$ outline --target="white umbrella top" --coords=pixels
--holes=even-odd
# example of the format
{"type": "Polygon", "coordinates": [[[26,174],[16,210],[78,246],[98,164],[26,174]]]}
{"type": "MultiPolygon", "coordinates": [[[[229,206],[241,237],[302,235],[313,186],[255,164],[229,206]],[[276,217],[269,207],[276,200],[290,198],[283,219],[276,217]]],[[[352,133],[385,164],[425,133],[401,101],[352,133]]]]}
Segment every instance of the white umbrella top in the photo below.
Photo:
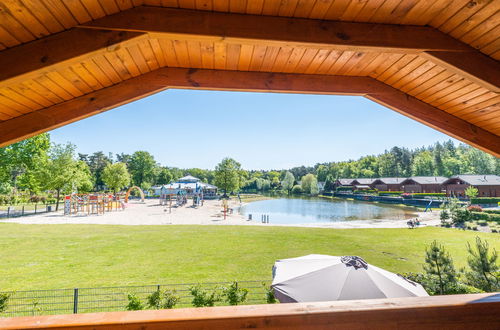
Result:
{"type": "Polygon", "coordinates": [[[404,297],[421,296],[429,296],[420,284],[408,280],[401,276],[372,265],[367,264],[363,259],[353,256],[346,256],[342,257],[323,255],[308,255],[302,257],[278,260],[273,267],[273,282],[271,286],[277,298],[282,302],[300,302],[321,301],[404,297]]]}

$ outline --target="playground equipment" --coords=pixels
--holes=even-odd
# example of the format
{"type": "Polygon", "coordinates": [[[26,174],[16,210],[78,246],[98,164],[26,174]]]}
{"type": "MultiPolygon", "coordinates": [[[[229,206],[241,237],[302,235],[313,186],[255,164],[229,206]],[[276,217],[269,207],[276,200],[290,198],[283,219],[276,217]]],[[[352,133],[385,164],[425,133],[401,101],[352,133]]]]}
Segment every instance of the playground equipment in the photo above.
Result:
{"type": "Polygon", "coordinates": [[[145,198],[144,193],[141,188],[140,188],[136,186],[131,186],[127,191],[125,197],[125,203],[128,203],[129,197],[132,190],[134,189],[139,191],[141,198],[141,202],[143,202],[144,204],[145,198]]]}
{"type": "Polygon", "coordinates": [[[126,207],[122,196],[118,195],[115,196],[111,194],[73,194],[65,196],[64,213],[65,215],[88,214],[86,215],[95,214],[104,214],[104,212],[109,212],[115,210],[122,210],[126,207]]]}

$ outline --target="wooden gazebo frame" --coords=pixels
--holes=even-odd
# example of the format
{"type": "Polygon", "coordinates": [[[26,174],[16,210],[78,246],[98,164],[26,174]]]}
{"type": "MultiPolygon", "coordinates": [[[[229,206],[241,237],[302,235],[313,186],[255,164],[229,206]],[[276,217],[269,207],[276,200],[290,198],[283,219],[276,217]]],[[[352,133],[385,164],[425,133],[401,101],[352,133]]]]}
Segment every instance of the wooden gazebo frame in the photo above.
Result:
{"type": "MultiPolygon", "coordinates": [[[[168,88],[176,88],[330,94],[361,95],[458,139],[500,157],[500,1],[492,0],[151,0],[0,0],[0,147],[99,113],[168,88]]],[[[384,306],[390,310],[387,315],[429,315],[453,328],[453,319],[476,309],[471,301],[450,298],[439,308],[419,308],[419,304],[398,308],[399,300],[384,306]],[[438,309],[449,310],[448,319],[439,318],[438,309]]],[[[286,307],[260,308],[262,319],[256,323],[259,327],[286,325],[272,314],[286,307]]],[[[300,310],[289,308],[297,327],[306,328],[315,305],[300,310]]],[[[498,298],[480,297],[485,315],[494,315],[499,311],[498,298]]],[[[223,310],[217,317],[230,319],[232,315],[244,324],[245,308],[223,310]]],[[[327,320],[334,320],[339,314],[318,305],[327,320]]],[[[149,323],[138,317],[137,327],[154,324],[158,314],[151,313],[149,323]]],[[[109,317],[115,329],[126,316],[109,317]]],[[[492,319],[486,317],[477,327],[492,325],[492,319]]],[[[89,328],[103,320],[96,318],[86,323],[89,328]]],[[[358,320],[365,312],[352,309],[358,320]]],[[[420,303],[433,306],[431,298],[420,303]]]]}

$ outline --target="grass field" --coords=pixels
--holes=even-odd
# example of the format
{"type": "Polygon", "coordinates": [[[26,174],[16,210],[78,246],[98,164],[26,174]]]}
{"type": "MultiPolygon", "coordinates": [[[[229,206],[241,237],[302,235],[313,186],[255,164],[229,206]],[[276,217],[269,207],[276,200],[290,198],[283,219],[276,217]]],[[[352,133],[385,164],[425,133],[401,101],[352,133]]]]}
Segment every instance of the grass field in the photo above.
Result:
{"type": "Polygon", "coordinates": [[[28,225],[0,223],[0,291],[105,286],[139,285],[161,283],[201,282],[239,280],[263,280],[271,278],[271,268],[276,259],[294,257],[312,253],[339,255],[359,255],[368,262],[395,272],[420,271],[426,245],[435,239],[443,243],[453,256],[457,267],[464,266],[466,261],[466,241],[473,242],[476,235],[488,240],[490,245],[500,251],[500,235],[440,228],[398,229],[336,229],[242,226],[121,226],[91,225],[28,225]]]}

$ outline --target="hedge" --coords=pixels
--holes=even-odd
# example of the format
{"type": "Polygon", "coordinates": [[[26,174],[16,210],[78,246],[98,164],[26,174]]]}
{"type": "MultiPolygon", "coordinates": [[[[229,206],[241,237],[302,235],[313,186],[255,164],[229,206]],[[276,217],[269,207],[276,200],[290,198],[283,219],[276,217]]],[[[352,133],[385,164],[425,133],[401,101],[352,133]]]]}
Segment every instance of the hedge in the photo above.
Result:
{"type": "Polygon", "coordinates": [[[490,219],[490,215],[482,212],[471,212],[471,218],[475,220],[488,220],[490,219]]]}
{"type": "Polygon", "coordinates": [[[417,196],[422,196],[439,197],[446,197],[446,194],[444,193],[413,193],[410,195],[417,196]]]}
{"type": "Polygon", "coordinates": [[[479,198],[471,198],[470,202],[472,203],[470,204],[496,204],[500,203],[500,197],[483,197],[479,198]]]}
{"type": "Polygon", "coordinates": [[[490,214],[500,214],[500,210],[484,210],[482,211],[490,214]]]}
{"type": "Polygon", "coordinates": [[[381,196],[388,195],[400,195],[404,193],[403,191],[379,191],[379,195],[381,196]]]}
{"type": "Polygon", "coordinates": [[[365,193],[370,194],[376,194],[377,192],[377,190],[354,190],[354,194],[361,194],[365,193]]]}
{"type": "Polygon", "coordinates": [[[489,220],[492,221],[497,221],[495,222],[500,223],[500,214],[489,214],[489,220]]]}

